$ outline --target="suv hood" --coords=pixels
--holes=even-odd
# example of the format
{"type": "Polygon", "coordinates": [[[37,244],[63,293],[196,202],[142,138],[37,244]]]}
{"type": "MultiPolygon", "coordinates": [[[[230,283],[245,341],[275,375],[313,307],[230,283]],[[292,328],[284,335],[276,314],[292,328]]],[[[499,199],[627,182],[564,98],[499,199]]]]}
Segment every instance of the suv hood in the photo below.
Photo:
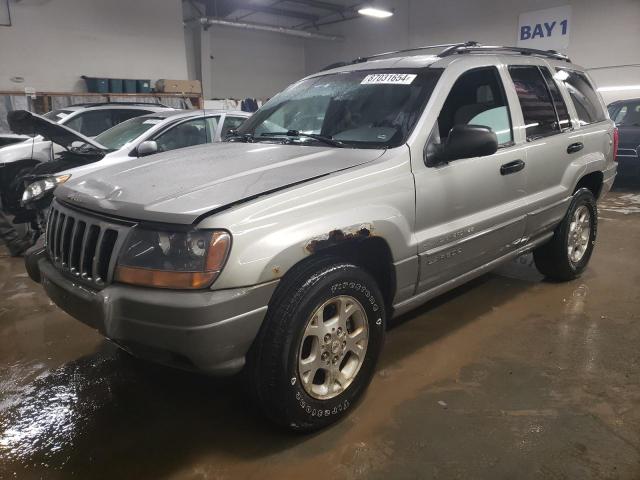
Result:
{"type": "Polygon", "coordinates": [[[77,141],[89,144],[99,150],[106,151],[108,150],[100,144],[76,131],[25,110],[17,110],[8,113],[7,118],[10,128],[15,134],[30,135],[41,135],[45,138],[67,149],[71,147],[72,143],[77,141]]]}
{"type": "Polygon", "coordinates": [[[111,215],[130,219],[181,224],[191,224],[202,215],[227,206],[319,177],[370,162],[380,157],[385,151],[370,149],[355,149],[261,143],[220,143],[182,149],[155,155],[123,164],[105,167],[67,182],[56,189],[55,194],[59,200],[70,204],[111,215]]]}

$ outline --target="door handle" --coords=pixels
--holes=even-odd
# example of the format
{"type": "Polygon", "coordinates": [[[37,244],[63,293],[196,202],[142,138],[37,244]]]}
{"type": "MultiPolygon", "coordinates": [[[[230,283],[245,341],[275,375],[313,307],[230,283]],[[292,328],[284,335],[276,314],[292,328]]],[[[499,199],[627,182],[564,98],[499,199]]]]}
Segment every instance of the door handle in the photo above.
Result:
{"type": "Polygon", "coordinates": [[[567,148],[567,153],[572,154],[570,153],[575,153],[580,151],[584,148],[584,144],[580,142],[578,142],[576,143],[570,144],[567,148]]]}
{"type": "Polygon", "coordinates": [[[510,162],[501,166],[500,171],[501,175],[507,175],[515,173],[524,169],[525,167],[525,162],[521,160],[516,160],[511,162],[510,162]]]}

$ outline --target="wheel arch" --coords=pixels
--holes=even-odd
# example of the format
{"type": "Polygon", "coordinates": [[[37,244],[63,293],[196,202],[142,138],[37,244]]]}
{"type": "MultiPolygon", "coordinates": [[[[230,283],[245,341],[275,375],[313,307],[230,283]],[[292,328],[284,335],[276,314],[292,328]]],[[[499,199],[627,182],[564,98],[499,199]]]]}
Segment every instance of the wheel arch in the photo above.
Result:
{"type": "Polygon", "coordinates": [[[599,198],[602,191],[604,179],[604,175],[602,171],[596,170],[598,171],[593,171],[582,176],[578,181],[572,193],[575,194],[578,190],[582,188],[586,188],[591,191],[596,199],[599,198]]]}
{"type": "Polygon", "coordinates": [[[370,235],[370,231],[356,236],[336,241],[329,240],[325,243],[311,243],[307,245],[311,255],[301,261],[303,262],[323,256],[328,256],[352,263],[361,268],[374,278],[383,296],[387,310],[391,307],[396,291],[396,275],[391,248],[385,239],[378,236],[370,235]]]}

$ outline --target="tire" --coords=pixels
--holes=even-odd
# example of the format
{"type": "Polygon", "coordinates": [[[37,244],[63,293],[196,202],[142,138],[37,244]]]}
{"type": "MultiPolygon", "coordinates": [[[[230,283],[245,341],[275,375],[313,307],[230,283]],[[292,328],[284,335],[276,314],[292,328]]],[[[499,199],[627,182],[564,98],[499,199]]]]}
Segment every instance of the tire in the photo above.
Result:
{"type": "Polygon", "coordinates": [[[567,212],[563,220],[556,229],[552,238],[549,242],[534,250],[534,258],[536,266],[541,273],[550,279],[558,281],[570,281],[580,276],[586,267],[591,257],[596,240],[597,232],[597,207],[595,198],[590,190],[583,188],[575,192],[567,212]],[[579,237],[582,245],[576,249],[576,242],[579,237]],[[586,220],[576,222],[576,216],[580,219],[585,218],[586,220]],[[588,219],[588,225],[583,224],[588,219]]]}
{"type": "Polygon", "coordinates": [[[269,419],[279,425],[295,431],[308,432],[320,429],[339,420],[357,403],[371,380],[384,340],[386,319],[383,298],[376,283],[370,275],[355,265],[336,258],[320,258],[309,260],[295,267],[285,276],[274,295],[259,334],[248,357],[247,373],[248,385],[258,406],[269,419]],[[338,309],[341,304],[346,308],[346,323],[339,320],[338,309]],[[336,368],[341,371],[341,377],[332,378],[336,368]],[[321,311],[324,320],[315,315],[321,311]]]}

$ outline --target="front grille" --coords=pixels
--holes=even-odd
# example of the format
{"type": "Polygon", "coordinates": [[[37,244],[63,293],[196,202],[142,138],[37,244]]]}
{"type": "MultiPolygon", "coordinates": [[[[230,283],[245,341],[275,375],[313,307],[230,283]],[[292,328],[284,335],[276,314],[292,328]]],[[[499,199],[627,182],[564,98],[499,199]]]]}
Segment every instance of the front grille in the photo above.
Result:
{"type": "Polygon", "coordinates": [[[110,283],[112,278],[119,246],[125,238],[129,225],[113,223],[66,207],[54,200],[50,210],[47,222],[45,242],[48,255],[51,261],[59,271],[74,277],[86,284],[100,288],[110,283]]]}

